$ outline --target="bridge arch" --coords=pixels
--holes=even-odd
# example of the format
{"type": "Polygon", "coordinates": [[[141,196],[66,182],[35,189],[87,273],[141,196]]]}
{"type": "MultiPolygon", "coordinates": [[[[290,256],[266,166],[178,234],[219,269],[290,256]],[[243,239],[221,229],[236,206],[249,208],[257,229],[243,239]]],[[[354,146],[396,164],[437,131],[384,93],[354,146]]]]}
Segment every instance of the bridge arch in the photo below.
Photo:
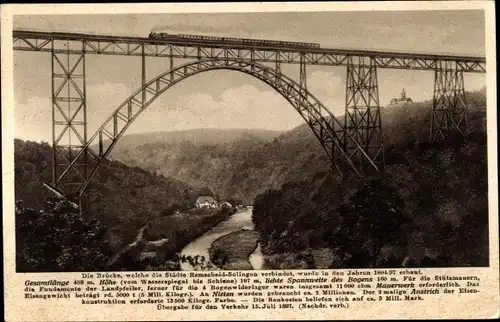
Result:
{"type": "Polygon", "coordinates": [[[337,134],[347,135],[354,141],[357,147],[372,165],[376,168],[375,164],[351,135],[344,128],[342,123],[314,96],[308,90],[303,88],[295,81],[278,71],[262,64],[234,59],[205,59],[191,62],[178,66],[155,77],[131,95],[108,117],[77,154],[53,184],[57,186],[62,183],[63,178],[76,166],[78,160],[89,155],[95,159],[93,166],[88,175],[81,176],[82,182],[78,187],[77,195],[81,195],[84,191],[100,166],[129,127],[148,106],[167,90],[176,84],[189,77],[203,72],[221,69],[239,71],[252,76],[271,86],[287,100],[304,119],[319,141],[334,166],[341,172],[336,162],[337,156],[342,155],[345,160],[351,167],[355,173],[359,174],[350,156],[345,150],[337,134]],[[90,145],[97,142],[99,149],[97,153],[91,149],[90,145]],[[105,148],[103,140],[109,140],[110,144],[105,148]]]}

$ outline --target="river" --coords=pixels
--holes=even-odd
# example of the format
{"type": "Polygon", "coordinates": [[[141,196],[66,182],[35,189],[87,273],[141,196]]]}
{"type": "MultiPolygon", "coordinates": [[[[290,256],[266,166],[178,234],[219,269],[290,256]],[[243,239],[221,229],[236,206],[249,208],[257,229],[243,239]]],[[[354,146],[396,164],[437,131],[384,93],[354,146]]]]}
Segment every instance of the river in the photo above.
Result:
{"type": "MultiPolygon", "coordinates": [[[[222,236],[229,234],[229,233],[243,229],[254,230],[254,224],[252,221],[252,207],[247,208],[238,210],[236,213],[226,220],[213,227],[208,231],[185,247],[181,252],[181,256],[191,256],[193,257],[197,255],[202,256],[207,260],[209,260],[209,255],[208,251],[213,241],[222,236]]],[[[262,269],[264,260],[260,248],[260,243],[250,257],[249,260],[254,269],[262,269]]],[[[182,270],[194,270],[195,268],[188,263],[182,263],[181,266],[182,270]]]]}

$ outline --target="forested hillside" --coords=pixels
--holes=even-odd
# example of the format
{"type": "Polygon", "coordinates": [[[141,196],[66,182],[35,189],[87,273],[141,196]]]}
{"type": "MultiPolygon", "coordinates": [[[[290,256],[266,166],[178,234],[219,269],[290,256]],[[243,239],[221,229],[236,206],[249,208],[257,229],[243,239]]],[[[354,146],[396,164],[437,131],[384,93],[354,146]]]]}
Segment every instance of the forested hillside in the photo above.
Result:
{"type": "Polygon", "coordinates": [[[255,195],[270,188],[276,188],[288,179],[294,179],[302,177],[306,171],[310,172],[322,167],[328,168],[327,158],[319,145],[313,141],[312,150],[303,148],[303,145],[296,142],[283,142],[277,139],[272,142],[264,142],[256,138],[251,138],[231,143],[212,145],[195,145],[187,141],[180,144],[159,143],[153,144],[145,144],[133,149],[128,150],[115,157],[131,165],[140,165],[149,170],[157,172],[163,175],[178,178],[196,187],[208,187],[223,198],[235,198],[243,200],[247,204],[251,204],[255,195]],[[308,168],[313,159],[316,165],[308,168]],[[302,173],[296,173],[301,169],[302,173]]]}
{"type": "Polygon", "coordinates": [[[409,144],[393,155],[383,175],[362,180],[351,176],[342,181],[328,173],[320,173],[303,181],[286,183],[280,190],[272,190],[258,196],[254,208],[254,221],[261,234],[262,250],[265,254],[307,253],[316,248],[329,248],[337,252],[347,253],[354,258],[347,260],[338,259],[336,267],[367,267],[375,265],[401,265],[407,256],[415,265],[424,263],[435,266],[481,266],[488,265],[487,188],[486,139],[483,133],[474,133],[461,140],[457,138],[451,142],[409,144]]]}
{"type": "MultiPolygon", "coordinates": [[[[86,215],[99,221],[108,227],[106,238],[115,250],[135,237],[138,230],[150,220],[163,216],[174,205],[183,208],[191,207],[196,199],[198,191],[191,186],[181,181],[153,174],[137,167],[129,167],[119,162],[108,162],[100,168],[88,189],[84,199],[84,207],[86,215]]],[[[53,197],[52,193],[42,186],[44,182],[50,182],[52,177],[51,169],[52,155],[52,148],[46,143],[27,142],[15,139],[15,199],[23,201],[24,206],[37,210],[43,208],[44,200],[48,197],[53,197]]]]}
{"type": "MultiPolygon", "coordinates": [[[[137,166],[182,180],[196,187],[208,187],[225,199],[231,197],[242,199],[249,205],[257,195],[269,189],[279,188],[284,182],[300,180],[312,175],[318,171],[329,171],[331,166],[326,154],[308,126],[304,124],[269,141],[255,135],[249,135],[234,141],[215,144],[197,141],[156,141],[152,143],[118,144],[112,157],[132,166],[137,166]]],[[[384,138],[387,151],[411,142],[424,142],[428,139],[431,102],[421,102],[393,108],[382,108],[382,114],[384,138]]],[[[468,102],[473,108],[469,118],[476,129],[484,129],[485,113],[479,108],[485,106],[484,92],[467,93],[468,102]]]]}
{"type": "Polygon", "coordinates": [[[169,142],[171,144],[179,144],[184,141],[188,141],[196,145],[205,144],[222,144],[236,141],[250,137],[254,137],[266,141],[270,141],[281,133],[280,131],[248,129],[224,129],[208,128],[206,129],[197,129],[178,131],[171,131],[133,134],[126,135],[120,139],[120,144],[116,146],[111,155],[118,153],[124,149],[132,148],[147,143],[169,142]]]}
{"type": "Polygon", "coordinates": [[[254,203],[253,220],[261,235],[262,251],[266,256],[269,268],[294,268],[315,267],[318,250],[327,250],[331,254],[326,267],[359,267],[438,266],[488,266],[488,254],[487,153],[485,123],[485,98],[483,93],[473,93],[468,95],[472,106],[470,113],[470,131],[465,137],[458,135],[433,143],[428,142],[429,127],[427,103],[412,104],[395,110],[384,110],[384,135],[386,139],[386,166],[384,174],[361,179],[348,175],[343,180],[331,173],[319,172],[300,181],[288,182],[279,189],[271,190],[258,196],[254,203]]]}

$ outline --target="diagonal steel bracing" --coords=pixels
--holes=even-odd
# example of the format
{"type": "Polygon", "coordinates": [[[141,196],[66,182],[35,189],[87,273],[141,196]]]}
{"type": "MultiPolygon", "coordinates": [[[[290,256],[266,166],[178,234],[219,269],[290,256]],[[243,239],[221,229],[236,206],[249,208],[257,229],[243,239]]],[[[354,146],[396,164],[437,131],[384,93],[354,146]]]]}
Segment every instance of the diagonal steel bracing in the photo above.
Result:
{"type": "Polygon", "coordinates": [[[380,110],[377,74],[377,68],[373,59],[356,57],[357,58],[349,57],[347,67],[345,113],[344,126],[345,132],[343,138],[343,142],[345,150],[355,163],[358,171],[373,169],[380,172],[384,167],[384,158],[382,128],[380,110]]]}
{"type": "Polygon", "coordinates": [[[51,73],[52,77],[52,118],[53,174],[52,183],[63,187],[67,194],[75,193],[88,178],[87,121],[87,111],[85,77],[85,55],[83,51],[77,54],[72,53],[75,48],[82,46],[81,42],[73,42],[68,40],[61,43],[52,42],[56,46],[67,48],[67,52],[58,52],[52,51],[51,73]],[[66,171],[71,164],[71,171],[66,171]]]}
{"type": "MultiPolygon", "coordinates": [[[[160,95],[171,87],[186,78],[205,71],[223,69],[236,70],[253,76],[268,84],[289,101],[304,119],[320,142],[331,161],[339,169],[336,162],[341,161],[347,163],[355,173],[358,173],[354,163],[344,149],[342,143],[337,136],[336,128],[343,129],[343,124],[335,118],[331,112],[318,100],[298,83],[275,70],[264,65],[236,60],[200,60],[181,65],[160,75],[149,81],[120,105],[88,141],[85,148],[91,151],[90,144],[97,144],[99,151],[93,154],[96,162],[92,166],[86,181],[80,187],[78,193],[83,193],[102,162],[109,154],[115,145],[134,120],[160,95]],[[146,97],[145,101],[141,100],[144,94],[146,97]]],[[[346,136],[350,137],[350,142],[360,150],[363,156],[363,149],[348,132],[346,136]]],[[[72,161],[61,175],[66,175],[76,165],[76,161],[72,161]]],[[[74,158],[79,158],[86,150],[82,150],[74,158]]],[[[365,154],[365,158],[369,157],[365,154]]]]}
{"type": "Polygon", "coordinates": [[[463,72],[456,70],[454,62],[440,62],[436,65],[435,74],[433,102],[431,117],[430,140],[433,141],[444,138],[457,131],[462,134],[466,132],[468,123],[467,114],[467,106],[465,94],[463,72]]]}
{"type": "MultiPolygon", "coordinates": [[[[301,52],[305,57],[308,65],[339,66],[346,66],[349,57],[372,58],[377,67],[384,68],[422,70],[434,70],[438,61],[455,61],[457,69],[468,72],[486,73],[486,61],[484,57],[461,56],[409,53],[357,50],[318,48],[311,49],[289,48],[281,48],[231,45],[223,42],[219,44],[199,43],[194,43],[187,41],[179,41],[175,42],[138,37],[121,37],[105,35],[71,34],[55,32],[35,32],[14,30],[13,35],[14,50],[47,52],[52,50],[50,45],[53,40],[64,40],[69,39],[81,42],[84,47],[72,49],[74,53],[80,53],[84,50],[87,54],[106,55],[146,56],[151,57],[171,57],[193,59],[221,59],[225,57],[242,60],[258,62],[274,62],[278,60],[282,63],[300,64],[301,52]],[[141,50],[144,45],[144,54],[141,50]]],[[[65,48],[59,45],[55,47],[56,52],[66,52],[65,48]]]]}

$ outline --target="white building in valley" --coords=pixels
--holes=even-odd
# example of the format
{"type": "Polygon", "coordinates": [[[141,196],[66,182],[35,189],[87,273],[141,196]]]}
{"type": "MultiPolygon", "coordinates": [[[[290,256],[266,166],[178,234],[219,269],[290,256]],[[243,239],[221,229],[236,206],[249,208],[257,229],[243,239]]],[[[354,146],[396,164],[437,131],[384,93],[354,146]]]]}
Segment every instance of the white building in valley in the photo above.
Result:
{"type": "Polygon", "coordinates": [[[218,208],[218,204],[216,200],[213,197],[209,196],[201,196],[199,197],[198,197],[195,203],[195,208],[218,208]]]}

